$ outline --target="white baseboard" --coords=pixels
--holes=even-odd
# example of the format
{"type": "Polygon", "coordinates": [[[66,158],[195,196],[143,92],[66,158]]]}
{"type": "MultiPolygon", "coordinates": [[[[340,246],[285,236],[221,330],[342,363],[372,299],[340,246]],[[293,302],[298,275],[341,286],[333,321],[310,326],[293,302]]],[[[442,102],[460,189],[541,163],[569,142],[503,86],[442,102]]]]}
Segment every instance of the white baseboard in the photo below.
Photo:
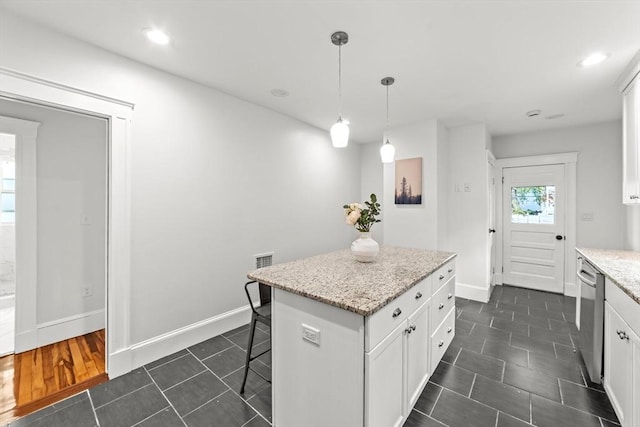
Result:
{"type": "Polygon", "coordinates": [[[111,365],[109,367],[109,377],[114,378],[127,372],[127,367],[132,370],[171,354],[248,323],[251,317],[251,312],[248,305],[195,323],[132,345],[129,349],[110,354],[111,365]]]}
{"type": "Polygon", "coordinates": [[[466,284],[460,282],[456,282],[455,289],[456,297],[460,297],[485,303],[489,301],[491,291],[490,287],[483,288],[472,285],[466,284]]]}
{"type": "Polygon", "coordinates": [[[27,331],[16,332],[15,339],[15,353],[19,353],[65,340],[70,338],[79,336],[105,328],[105,310],[101,309],[64,318],[36,325],[36,329],[27,330],[27,331]]]}
{"type": "Polygon", "coordinates": [[[41,347],[50,344],[96,331],[105,328],[105,310],[101,309],[90,312],[72,316],[65,318],[37,325],[37,340],[36,347],[41,347]]]}
{"type": "Polygon", "coordinates": [[[578,287],[576,283],[573,283],[565,282],[564,291],[564,295],[568,296],[575,297],[578,295],[578,287]]]}

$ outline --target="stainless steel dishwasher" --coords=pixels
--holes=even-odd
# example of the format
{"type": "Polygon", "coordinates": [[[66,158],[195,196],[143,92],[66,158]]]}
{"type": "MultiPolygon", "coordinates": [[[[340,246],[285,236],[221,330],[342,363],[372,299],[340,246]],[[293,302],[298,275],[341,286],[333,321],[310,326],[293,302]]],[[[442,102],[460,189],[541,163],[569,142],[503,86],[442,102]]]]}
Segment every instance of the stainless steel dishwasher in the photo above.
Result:
{"type": "Polygon", "coordinates": [[[594,383],[600,384],[602,376],[604,320],[604,297],[605,287],[604,276],[593,266],[583,258],[579,257],[577,274],[580,284],[581,297],[580,302],[580,332],[578,345],[585,363],[590,379],[594,383]]]}

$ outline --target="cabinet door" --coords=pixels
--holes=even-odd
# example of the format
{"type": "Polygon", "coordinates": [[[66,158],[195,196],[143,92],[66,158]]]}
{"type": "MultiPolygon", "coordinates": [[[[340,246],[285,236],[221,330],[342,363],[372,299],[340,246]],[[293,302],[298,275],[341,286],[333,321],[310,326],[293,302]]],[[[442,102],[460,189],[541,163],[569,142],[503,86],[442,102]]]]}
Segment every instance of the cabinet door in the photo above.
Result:
{"type": "Polygon", "coordinates": [[[640,337],[632,332],[630,335],[631,344],[633,348],[633,360],[632,364],[633,368],[632,379],[632,390],[631,401],[634,402],[632,410],[631,419],[629,423],[630,426],[636,426],[640,425],[640,404],[637,403],[640,402],[640,337]]]}
{"type": "Polygon", "coordinates": [[[403,325],[399,326],[394,330],[371,351],[365,354],[365,425],[369,427],[380,427],[401,426],[404,420],[404,404],[403,375],[404,357],[403,353],[405,330],[407,323],[406,320],[403,325]]]}
{"type": "Polygon", "coordinates": [[[417,400],[428,380],[430,372],[429,341],[430,341],[429,320],[429,304],[425,303],[412,314],[408,320],[408,327],[406,337],[406,395],[408,399],[407,406],[404,411],[407,416],[417,400]]]}
{"type": "Polygon", "coordinates": [[[623,94],[623,203],[628,204],[635,204],[640,203],[640,143],[639,139],[640,115],[640,81],[637,77],[623,94]]]}
{"type": "Polygon", "coordinates": [[[632,395],[633,349],[631,340],[625,339],[621,332],[627,334],[631,333],[630,328],[612,307],[609,303],[605,303],[604,361],[604,385],[610,400],[623,427],[631,426],[632,395]]]}

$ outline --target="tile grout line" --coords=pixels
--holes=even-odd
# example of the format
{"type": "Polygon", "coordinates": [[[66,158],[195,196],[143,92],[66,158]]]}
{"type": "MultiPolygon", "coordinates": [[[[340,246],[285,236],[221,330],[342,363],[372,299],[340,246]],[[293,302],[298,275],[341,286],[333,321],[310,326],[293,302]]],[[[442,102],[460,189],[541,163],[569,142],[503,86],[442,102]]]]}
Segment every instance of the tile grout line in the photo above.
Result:
{"type": "MultiPolygon", "coordinates": [[[[206,369],[210,372],[228,388],[228,390],[215,397],[216,398],[229,391],[238,397],[256,413],[256,415],[260,417],[265,420],[269,425],[273,424],[267,420],[254,406],[250,404],[248,400],[252,398],[257,395],[257,392],[248,399],[246,399],[234,390],[227,381],[223,380],[226,378],[244,368],[244,366],[242,366],[223,377],[219,376],[214,372],[206,365],[200,361],[206,369]]],[[[189,414],[209,403],[214,399],[211,400],[190,412],[189,414]]],[[[256,418],[255,416],[248,420],[248,422],[256,418]]],[[[257,360],[262,363],[260,360],[256,359],[257,360]]],[[[245,352],[249,350],[245,350],[245,352]]],[[[272,369],[271,367],[268,368],[272,369]]],[[[271,386],[271,384],[268,385],[271,386]]]]}
{"type": "Polygon", "coordinates": [[[100,426],[100,424],[99,420],[97,416],[96,409],[95,407],[92,399],[89,390],[84,391],[86,392],[91,406],[95,421],[97,426],[100,426]]]}
{"type": "MultiPolygon", "coordinates": [[[[151,379],[152,382],[161,394],[168,404],[173,410],[180,419],[184,426],[187,427],[186,423],[182,417],[178,412],[172,403],[164,393],[163,391],[158,385],[155,380],[150,374],[148,370],[143,366],[144,369],[147,374],[151,379]]],[[[167,408],[163,408],[163,410],[165,409],[167,408]]],[[[188,349],[187,352],[189,352],[188,349]]]]}

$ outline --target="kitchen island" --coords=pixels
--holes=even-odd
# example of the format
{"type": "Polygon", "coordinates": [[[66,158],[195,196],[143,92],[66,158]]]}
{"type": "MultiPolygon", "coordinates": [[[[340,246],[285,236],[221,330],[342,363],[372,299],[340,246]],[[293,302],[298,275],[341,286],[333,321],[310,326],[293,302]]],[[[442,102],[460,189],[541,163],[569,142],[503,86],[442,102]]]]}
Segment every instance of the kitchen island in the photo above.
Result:
{"type": "Polygon", "coordinates": [[[374,263],[360,263],[355,260],[348,249],[251,271],[247,277],[272,286],[272,307],[273,425],[277,427],[298,426],[394,426],[403,424],[455,333],[455,253],[383,246],[374,263]]]}

